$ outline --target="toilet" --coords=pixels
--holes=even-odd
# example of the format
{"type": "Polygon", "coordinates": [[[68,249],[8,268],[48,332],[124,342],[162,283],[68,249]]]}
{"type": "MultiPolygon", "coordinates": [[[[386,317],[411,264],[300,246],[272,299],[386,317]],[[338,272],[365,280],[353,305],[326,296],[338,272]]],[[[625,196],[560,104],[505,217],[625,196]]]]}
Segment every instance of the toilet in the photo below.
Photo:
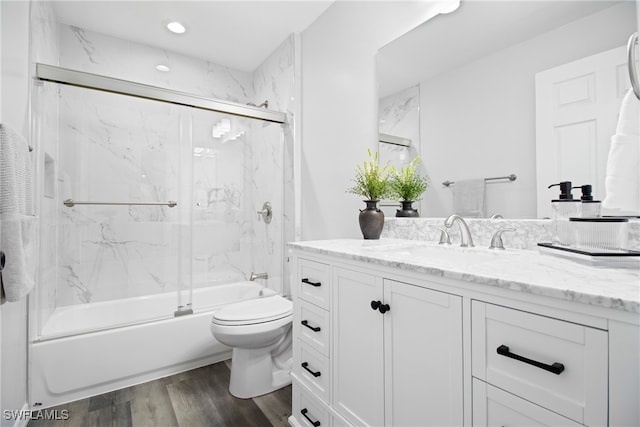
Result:
{"type": "Polygon", "coordinates": [[[219,342],[233,348],[231,374],[229,390],[232,395],[241,398],[250,398],[272,392],[291,383],[292,345],[291,331],[293,312],[292,302],[279,295],[272,295],[229,305],[215,312],[211,321],[211,333],[219,342]]]}

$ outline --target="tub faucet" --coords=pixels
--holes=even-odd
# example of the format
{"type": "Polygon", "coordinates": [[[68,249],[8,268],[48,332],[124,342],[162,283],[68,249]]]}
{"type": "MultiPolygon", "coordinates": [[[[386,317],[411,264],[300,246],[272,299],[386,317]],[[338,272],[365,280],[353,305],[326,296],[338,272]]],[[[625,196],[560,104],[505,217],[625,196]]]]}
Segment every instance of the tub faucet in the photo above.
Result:
{"type": "Polygon", "coordinates": [[[474,247],[472,236],[467,224],[462,217],[456,214],[453,214],[446,218],[444,222],[445,227],[449,228],[452,227],[455,222],[457,222],[460,230],[461,240],[460,247],[474,247]]]}
{"type": "Polygon", "coordinates": [[[251,281],[255,281],[257,279],[268,279],[268,273],[256,273],[252,272],[249,280],[251,281]]]}

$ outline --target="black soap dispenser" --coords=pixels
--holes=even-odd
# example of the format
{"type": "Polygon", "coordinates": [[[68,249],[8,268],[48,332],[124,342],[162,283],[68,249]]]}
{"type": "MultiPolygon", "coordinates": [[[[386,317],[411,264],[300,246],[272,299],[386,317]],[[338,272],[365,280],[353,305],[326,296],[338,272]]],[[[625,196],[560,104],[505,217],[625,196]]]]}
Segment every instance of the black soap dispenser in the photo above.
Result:
{"type": "Polygon", "coordinates": [[[580,216],[581,201],[573,198],[571,191],[573,187],[571,181],[565,181],[555,184],[549,185],[548,188],[556,186],[560,186],[560,194],[558,198],[551,201],[553,213],[553,231],[552,242],[559,245],[570,246],[574,239],[569,224],[569,218],[580,216]]]}
{"type": "Polygon", "coordinates": [[[582,192],[581,201],[581,210],[580,217],[585,218],[592,218],[601,216],[601,201],[594,200],[592,194],[592,185],[588,184],[586,185],[578,186],[572,188],[580,188],[582,192]]]}

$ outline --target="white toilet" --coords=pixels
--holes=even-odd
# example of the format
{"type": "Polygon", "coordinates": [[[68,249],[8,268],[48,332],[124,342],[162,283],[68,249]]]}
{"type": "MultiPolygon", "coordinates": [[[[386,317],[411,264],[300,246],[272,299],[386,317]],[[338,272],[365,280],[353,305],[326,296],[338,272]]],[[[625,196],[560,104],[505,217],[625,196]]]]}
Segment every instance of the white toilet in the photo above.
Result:
{"type": "Polygon", "coordinates": [[[211,322],[211,332],[219,342],[233,348],[231,374],[229,390],[232,395],[241,398],[251,398],[274,391],[291,383],[292,346],[291,329],[293,313],[292,301],[278,295],[272,295],[232,304],[215,312],[211,322]]]}

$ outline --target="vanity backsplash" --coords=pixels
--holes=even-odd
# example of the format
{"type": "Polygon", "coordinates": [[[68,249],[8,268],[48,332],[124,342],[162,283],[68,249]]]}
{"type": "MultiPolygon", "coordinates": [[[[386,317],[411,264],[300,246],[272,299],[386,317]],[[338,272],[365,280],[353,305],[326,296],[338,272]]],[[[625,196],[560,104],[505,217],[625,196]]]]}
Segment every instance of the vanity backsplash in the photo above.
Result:
{"type": "MultiPolygon", "coordinates": [[[[552,220],[522,219],[483,219],[465,218],[476,246],[489,247],[492,237],[497,230],[505,228],[513,228],[517,230],[504,232],[502,236],[505,248],[538,250],[537,243],[552,241],[552,220]]],[[[444,218],[393,218],[386,218],[381,237],[402,239],[431,241],[438,242],[441,232],[437,227],[444,228],[444,218]]],[[[640,250],[640,220],[629,220],[629,226],[628,247],[624,249],[640,250]]],[[[459,244],[460,238],[458,226],[447,229],[453,244],[459,244]]]]}

